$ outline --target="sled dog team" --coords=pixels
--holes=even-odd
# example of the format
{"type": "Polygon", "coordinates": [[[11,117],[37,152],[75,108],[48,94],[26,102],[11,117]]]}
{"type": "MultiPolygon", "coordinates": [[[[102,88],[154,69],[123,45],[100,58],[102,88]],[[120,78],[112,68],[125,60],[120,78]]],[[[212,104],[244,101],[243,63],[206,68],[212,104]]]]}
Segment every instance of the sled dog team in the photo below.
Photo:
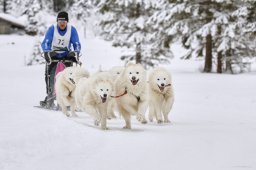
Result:
{"type": "Polygon", "coordinates": [[[86,70],[81,67],[69,67],[59,73],[56,77],[55,89],[57,102],[65,115],[69,116],[76,115],[75,111],[78,109],[83,111],[89,114],[93,117],[95,125],[100,125],[102,129],[107,129],[107,119],[115,117],[114,111],[119,112],[125,121],[124,129],[131,129],[131,116],[135,115],[138,121],[144,124],[148,122],[145,117],[146,110],[149,108],[148,120],[152,122],[155,119],[159,123],[169,123],[168,115],[172,107],[174,100],[174,96],[170,73],[165,68],[156,68],[149,73],[148,78],[146,71],[142,65],[129,63],[126,67],[117,66],[107,71],[98,72],[91,75],[86,70]],[[66,109],[70,105],[70,112],[66,109]]]}

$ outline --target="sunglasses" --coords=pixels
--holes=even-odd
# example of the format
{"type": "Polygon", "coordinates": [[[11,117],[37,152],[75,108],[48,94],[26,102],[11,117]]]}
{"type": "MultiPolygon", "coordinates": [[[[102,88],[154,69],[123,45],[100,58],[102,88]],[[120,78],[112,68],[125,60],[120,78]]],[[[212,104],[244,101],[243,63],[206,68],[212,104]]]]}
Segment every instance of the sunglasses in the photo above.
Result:
{"type": "Polygon", "coordinates": [[[57,22],[61,24],[67,23],[67,21],[65,20],[58,20],[57,22]]]}

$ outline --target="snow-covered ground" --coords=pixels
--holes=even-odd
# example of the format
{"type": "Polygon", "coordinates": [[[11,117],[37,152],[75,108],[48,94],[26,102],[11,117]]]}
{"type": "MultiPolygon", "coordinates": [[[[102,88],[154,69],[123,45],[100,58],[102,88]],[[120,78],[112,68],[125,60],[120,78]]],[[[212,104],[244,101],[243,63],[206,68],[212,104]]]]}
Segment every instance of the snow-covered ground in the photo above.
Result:
{"type": "MultiPolygon", "coordinates": [[[[108,121],[109,130],[103,131],[93,125],[92,119],[86,113],[79,113],[79,118],[68,118],[60,112],[42,110],[32,107],[45,97],[44,65],[26,67],[24,64],[25,56],[30,54],[35,38],[15,35],[9,36],[0,35],[0,70],[1,74],[0,92],[0,170],[111,170],[154,170],[158,169],[165,170],[223,170],[256,169],[256,68],[250,73],[235,75],[204,74],[199,72],[200,62],[174,60],[166,67],[172,72],[174,88],[176,97],[174,107],[170,114],[171,124],[159,125],[155,123],[141,124],[133,117],[132,121],[133,130],[123,130],[124,121],[119,116],[117,119],[108,121]]],[[[100,68],[104,70],[116,65],[121,65],[119,58],[121,51],[117,49],[113,49],[111,45],[90,35],[86,40],[82,40],[84,65],[89,71],[94,72],[100,68]]],[[[174,49],[177,56],[184,52],[176,46],[174,49]]]]}

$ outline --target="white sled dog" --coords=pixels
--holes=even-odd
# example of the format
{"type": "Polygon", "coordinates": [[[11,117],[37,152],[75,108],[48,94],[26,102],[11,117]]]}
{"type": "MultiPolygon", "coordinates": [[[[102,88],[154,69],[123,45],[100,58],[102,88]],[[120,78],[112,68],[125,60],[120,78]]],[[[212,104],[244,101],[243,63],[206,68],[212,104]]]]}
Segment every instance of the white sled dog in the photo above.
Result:
{"type": "Polygon", "coordinates": [[[168,118],[168,115],[172,107],[174,100],[174,95],[171,80],[171,76],[166,69],[162,68],[156,68],[150,73],[149,78],[149,106],[149,119],[152,123],[154,117],[155,117],[158,123],[162,123],[164,117],[164,122],[166,123],[170,122],[168,118]]]}
{"type": "Polygon", "coordinates": [[[56,97],[57,102],[61,108],[63,113],[68,116],[75,116],[75,108],[76,108],[74,96],[74,90],[79,79],[83,77],[89,77],[89,72],[84,69],[80,67],[69,67],[67,68],[66,68],[56,76],[56,81],[55,85],[56,97]],[[70,106],[71,112],[70,114],[67,110],[68,105],[69,106],[70,106]]]}
{"type": "MultiPolygon", "coordinates": [[[[115,82],[116,79],[120,76],[124,69],[124,67],[122,66],[115,66],[113,67],[109,70],[109,71],[112,77],[113,82],[115,82]]],[[[117,107],[116,102],[114,98],[112,98],[109,103],[108,110],[108,119],[115,118],[116,118],[116,116],[114,112],[116,109],[117,111],[117,107]]]]}
{"type": "Polygon", "coordinates": [[[124,69],[124,67],[122,66],[116,66],[112,67],[109,71],[111,73],[113,80],[115,80],[120,76],[124,69]]]}
{"type": "Polygon", "coordinates": [[[146,72],[142,65],[129,63],[120,76],[116,79],[115,86],[115,91],[117,106],[119,111],[123,117],[126,123],[124,127],[126,129],[131,129],[131,115],[136,115],[137,120],[138,120],[142,123],[147,123],[146,119],[145,118],[145,114],[147,107],[146,84],[146,72]]]}
{"type": "Polygon", "coordinates": [[[88,78],[84,78],[80,79],[77,85],[75,92],[75,98],[77,106],[85,112],[91,115],[94,119],[94,123],[98,126],[100,122],[102,130],[103,129],[107,129],[107,121],[106,123],[108,105],[110,98],[111,92],[112,94],[113,85],[110,73],[106,72],[99,72],[95,74],[88,78]]]}

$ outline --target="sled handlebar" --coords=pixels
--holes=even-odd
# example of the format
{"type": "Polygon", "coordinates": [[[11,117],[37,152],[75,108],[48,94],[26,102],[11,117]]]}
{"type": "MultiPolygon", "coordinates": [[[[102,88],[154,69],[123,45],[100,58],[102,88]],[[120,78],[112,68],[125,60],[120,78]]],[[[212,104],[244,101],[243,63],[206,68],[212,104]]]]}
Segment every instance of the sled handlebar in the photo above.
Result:
{"type": "Polygon", "coordinates": [[[75,63],[81,66],[82,64],[83,63],[79,61],[75,62],[70,60],[60,59],[62,60],[58,60],[54,59],[56,60],[51,60],[51,62],[47,65],[50,65],[52,63],[56,63],[60,62],[65,63],[75,63]]]}
{"type": "Polygon", "coordinates": [[[62,60],[64,59],[57,60],[55,59],[50,61],[53,63],[57,62],[55,63],[59,62],[68,63],[73,63],[73,61],[69,60],[62,60]]]}

